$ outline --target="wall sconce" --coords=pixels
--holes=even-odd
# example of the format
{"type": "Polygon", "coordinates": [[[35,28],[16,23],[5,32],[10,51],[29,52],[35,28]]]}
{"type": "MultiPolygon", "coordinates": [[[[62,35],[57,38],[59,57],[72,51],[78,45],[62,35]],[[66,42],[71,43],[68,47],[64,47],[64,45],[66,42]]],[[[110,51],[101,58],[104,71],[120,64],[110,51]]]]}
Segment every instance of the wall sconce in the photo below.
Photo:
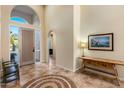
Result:
{"type": "Polygon", "coordinates": [[[86,42],[80,42],[80,47],[82,50],[82,57],[84,57],[84,48],[86,48],[86,42]]]}

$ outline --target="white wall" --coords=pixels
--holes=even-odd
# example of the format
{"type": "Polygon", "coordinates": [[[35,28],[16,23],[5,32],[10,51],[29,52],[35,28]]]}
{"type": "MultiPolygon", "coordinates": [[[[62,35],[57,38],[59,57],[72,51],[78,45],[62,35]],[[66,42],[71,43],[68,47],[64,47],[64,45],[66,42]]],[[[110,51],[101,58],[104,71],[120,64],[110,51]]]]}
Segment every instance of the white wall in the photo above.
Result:
{"type": "MultiPolygon", "coordinates": [[[[10,18],[10,14],[12,10],[15,6],[16,5],[3,5],[2,8],[2,12],[1,10],[2,14],[1,12],[2,15],[2,19],[1,17],[2,25],[1,23],[2,27],[2,31],[1,29],[2,33],[1,37],[2,36],[1,38],[2,44],[1,43],[2,47],[2,58],[4,58],[4,60],[9,60],[9,27],[10,23],[9,18],[10,18]]],[[[45,43],[44,45],[45,41],[45,36],[44,38],[45,34],[44,36],[45,32],[44,25],[44,13],[43,6],[36,6],[31,5],[28,7],[30,7],[36,12],[39,17],[41,24],[40,23],[41,33],[41,39],[42,37],[41,42],[41,59],[42,57],[41,61],[44,60],[46,60],[45,57],[46,56],[45,51],[45,43]]]]}
{"type": "MultiPolygon", "coordinates": [[[[123,43],[124,37],[124,6],[81,6],[81,30],[80,32],[81,36],[81,40],[84,41],[88,41],[88,35],[92,34],[105,33],[114,33],[114,51],[101,51],[85,50],[85,56],[88,56],[100,58],[105,58],[109,59],[120,60],[124,61],[124,41],[123,43]]],[[[124,67],[120,66],[117,66],[119,75],[119,78],[124,80],[124,67]]]]}
{"type": "MultiPolygon", "coordinates": [[[[73,6],[68,6],[70,5],[66,6],[67,5],[63,6],[46,6],[45,9],[46,29],[47,33],[46,34],[46,39],[48,36],[48,32],[51,30],[55,32],[56,36],[56,65],[57,65],[72,71],[73,69],[73,6]]],[[[47,59],[48,57],[48,49],[47,51],[47,59]]]]}

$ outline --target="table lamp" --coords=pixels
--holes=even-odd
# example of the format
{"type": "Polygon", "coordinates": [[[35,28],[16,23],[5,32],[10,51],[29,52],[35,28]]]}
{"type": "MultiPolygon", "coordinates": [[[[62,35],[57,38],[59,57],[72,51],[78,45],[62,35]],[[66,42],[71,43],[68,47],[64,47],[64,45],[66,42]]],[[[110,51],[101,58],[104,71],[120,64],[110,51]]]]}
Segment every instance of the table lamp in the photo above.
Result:
{"type": "Polygon", "coordinates": [[[84,42],[80,42],[80,47],[82,50],[82,57],[84,57],[84,48],[86,48],[86,43],[84,42]]]}

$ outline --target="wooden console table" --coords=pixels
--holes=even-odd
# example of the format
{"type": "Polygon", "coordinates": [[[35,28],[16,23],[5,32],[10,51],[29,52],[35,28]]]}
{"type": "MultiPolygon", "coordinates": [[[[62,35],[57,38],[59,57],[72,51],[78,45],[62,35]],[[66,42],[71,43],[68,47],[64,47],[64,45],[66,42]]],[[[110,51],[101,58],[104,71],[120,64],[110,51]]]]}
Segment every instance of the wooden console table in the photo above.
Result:
{"type": "Polygon", "coordinates": [[[100,72],[99,75],[100,73],[105,74],[105,76],[109,75],[109,76],[115,80],[116,80],[116,84],[119,86],[120,86],[118,78],[118,73],[117,72],[116,65],[124,65],[124,62],[115,60],[105,59],[99,58],[85,57],[78,57],[83,60],[83,67],[85,71],[87,69],[95,71],[100,72]]]}

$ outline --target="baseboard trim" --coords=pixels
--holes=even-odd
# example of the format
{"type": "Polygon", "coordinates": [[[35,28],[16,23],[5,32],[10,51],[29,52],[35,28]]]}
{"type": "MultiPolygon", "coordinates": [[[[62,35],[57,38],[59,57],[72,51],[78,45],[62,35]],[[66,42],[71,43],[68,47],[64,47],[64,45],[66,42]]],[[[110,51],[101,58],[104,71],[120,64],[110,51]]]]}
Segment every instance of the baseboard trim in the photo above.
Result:
{"type": "Polygon", "coordinates": [[[74,71],[70,69],[62,66],[60,65],[58,65],[56,64],[57,67],[67,70],[72,72],[74,71]]]}
{"type": "Polygon", "coordinates": [[[76,72],[84,66],[79,66],[79,67],[73,70],[73,72],[76,72]]]}

